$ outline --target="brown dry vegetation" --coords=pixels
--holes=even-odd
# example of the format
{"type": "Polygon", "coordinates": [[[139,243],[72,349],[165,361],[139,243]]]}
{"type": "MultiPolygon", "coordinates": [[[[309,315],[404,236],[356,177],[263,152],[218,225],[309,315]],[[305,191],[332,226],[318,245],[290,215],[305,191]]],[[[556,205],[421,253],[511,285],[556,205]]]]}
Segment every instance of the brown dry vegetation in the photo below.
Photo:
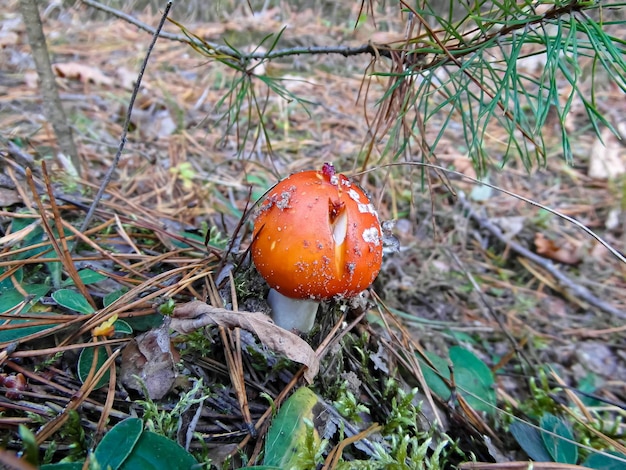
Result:
{"type": "MultiPolygon", "coordinates": [[[[626,395],[626,265],[578,227],[520,199],[496,191],[476,194],[478,186],[453,174],[448,181],[407,162],[421,162],[419,151],[388,167],[383,135],[368,156],[369,128],[388,82],[383,78],[363,78],[372,57],[302,56],[265,65],[267,75],[287,77],[286,88],[309,104],[291,103],[273,94],[259,81],[253,81],[264,108],[265,135],[257,129],[253,103],[246,101],[238,123],[229,123],[218,106],[236,72],[215,61],[208,61],[186,44],[159,39],[143,80],[122,161],[87,232],[76,231],[117,150],[130,94],[151,35],[121,20],[101,17],[81,5],[41,9],[62,99],[74,129],[84,176],[78,181],[55,155],[55,136],[42,115],[37,80],[16,2],[10,0],[0,14],[0,127],[3,167],[0,183],[3,279],[20,286],[10,270],[25,267],[24,281],[47,276],[33,269],[43,259],[16,260],[11,250],[29,235],[10,233],[11,221],[44,210],[51,224],[66,224],[67,238],[52,257],[65,265],[64,277],[74,277],[69,266],[90,267],[111,279],[83,288],[96,313],[79,317],[68,313],[52,321],[72,322],[56,334],[8,346],[0,356],[6,374],[23,373],[29,381],[19,400],[1,399],[2,444],[16,450],[16,425],[22,423],[39,432],[38,443],[45,449],[57,428],[52,418],[67,406],[78,409],[87,430],[95,435],[142,408],[130,401],[138,392],[114,385],[92,391],[76,377],[77,345],[89,341],[91,329],[114,315],[130,319],[153,313],[157,305],[173,299],[178,306],[197,298],[221,308],[263,312],[264,287],[245,256],[251,233],[241,217],[272,183],[292,172],[319,167],[327,160],[362,184],[375,202],[382,220],[396,220],[394,231],[401,249],[387,257],[370,294],[367,315],[353,308],[346,319],[333,306],[310,342],[321,359],[321,371],[312,386],[337,394],[337,380],[349,380],[359,399],[377,409],[370,420],[383,420],[388,404],[379,404],[384,372],[357,355],[360,350],[374,352],[403,387],[418,386],[414,350],[427,350],[445,356],[449,346],[462,343],[496,371],[499,413],[493,418],[477,417],[452,402],[436,404],[445,431],[461,441],[461,448],[486,461],[524,460],[524,454],[504,432],[507,410],[526,419],[533,399],[527,380],[552,367],[553,411],[572,405],[578,421],[584,422],[591,407],[576,408],[569,387],[584,386],[602,400],[607,423],[623,418],[626,395]],[[103,296],[125,286],[125,300],[103,308],[103,296]],[[30,167],[40,191],[33,191],[24,172],[30,167]],[[209,227],[214,235],[207,250],[201,236],[209,227]],[[543,256],[544,264],[530,258],[520,248],[543,256]],[[42,189],[48,182],[40,163],[46,162],[51,190],[42,189]],[[484,445],[484,435],[491,435],[497,450],[484,445]],[[81,242],[73,254],[67,247],[74,239],[81,242]],[[554,276],[554,269],[568,277],[570,284],[554,276]],[[585,292],[603,301],[593,306],[585,292]],[[50,203],[49,193],[56,194],[58,207],[50,203]],[[499,228],[511,243],[496,237],[499,228]],[[9,152],[8,140],[20,145],[9,152]],[[466,196],[454,198],[450,188],[466,196]]],[[[284,365],[249,334],[215,328],[207,330],[212,347],[208,355],[190,351],[179,334],[172,337],[177,349],[168,368],[178,363],[175,390],[158,402],[166,410],[190,386],[189,377],[201,377],[212,391],[196,429],[210,446],[207,454],[217,462],[239,448],[256,458],[263,440],[248,432],[247,424],[263,435],[272,411],[260,393],[282,398],[301,383],[298,364],[284,365]],[[257,372],[253,364],[265,355],[283,367],[257,372]],[[229,362],[229,352],[244,363],[239,369],[229,362]],[[248,403],[239,401],[245,389],[248,403]]],[[[574,165],[563,162],[557,125],[544,128],[546,165],[528,171],[513,157],[502,170],[495,170],[505,149],[502,129],[489,129],[490,182],[576,219],[623,253],[626,246],[625,177],[591,178],[587,173],[594,157],[611,147],[626,165],[626,149],[608,133],[603,148],[575,102],[567,126],[572,137],[574,165]]],[[[228,14],[197,23],[189,12],[173,10],[171,17],[207,40],[253,49],[261,38],[289,23],[280,45],[360,45],[375,35],[404,32],[394,9],[378,13],[377,24],[352,29],[359,6],[326,19],[316,7],[285,6],[252,16],[244,4],[228,14]]],[[[475,177],[462,142],[459,123],[451,122],[436,151],[436,163],[475,177]]],[[[623,124],[626,96],[607,82],[597,94],[600,107],[616,125],[623,124]]],[[[155,26],[159,17],[152,12],[134,10],[134,17],[155,26]]],[[[424,138],[431,142],[441,124],[434,119],[424,138]]],[[[618,424],[612,435],[624,447],[624,427],[618,424]]],[[[50,300],[32,313],[61,310],[50,300]]],[[[132,338],[126,336],[109,345],[112,351],[132,338]]],[[[168,23],[165,30],[179,34],[177,26],[168,23]]]]}

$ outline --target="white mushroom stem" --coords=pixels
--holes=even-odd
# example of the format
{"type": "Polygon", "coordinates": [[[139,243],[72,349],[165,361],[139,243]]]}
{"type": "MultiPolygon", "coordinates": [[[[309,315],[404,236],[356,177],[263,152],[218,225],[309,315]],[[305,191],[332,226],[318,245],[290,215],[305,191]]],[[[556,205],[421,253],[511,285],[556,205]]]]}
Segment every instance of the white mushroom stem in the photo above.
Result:
{"type": "Polygon", "coordinates": [[[281,294],[274,289],[270,289],[267,301],[272,310],[271,317],[277,325],[289,331],[296,330],[303,333],[308,333],[313,328],[318,307],[320,302],[316,300],[290,298],[281,294]]]}

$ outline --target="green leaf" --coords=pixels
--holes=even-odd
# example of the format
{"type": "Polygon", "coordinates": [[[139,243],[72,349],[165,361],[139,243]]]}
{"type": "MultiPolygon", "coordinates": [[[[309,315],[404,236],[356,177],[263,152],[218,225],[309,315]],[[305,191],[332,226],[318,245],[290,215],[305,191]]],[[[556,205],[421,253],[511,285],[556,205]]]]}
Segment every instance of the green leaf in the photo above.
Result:
{"type": "MultiPolygon", "coordinates": [[[[13,278],[19,284],[21,285],[23,281],[23,268],[21,267],[14,271],[12,276],[6,278],[0,282],[0,291],[2,291],[13,288],[13,278]]],[[[5,274],[5,269],[0,267],[0,274],[5,274]]]]}
{"type": "Polygon", "coordinates": [[[52,294],[52,297],[56,303],[63,307],[73,311],[85,314],[89,314],[95,311],[82,294],[70,289],[59,289],[52,294]]]}
{"type": "MultiPolygon", "coordinates": [[[[97,272],[90,269],[83,269],[78,272],[78,275],[84,285],[87,285],[99,282],[108,279],[107,277],[97,272]]],[[[62,284],[65,286],[69,286],[74,285],[74,281],[72,279],[68,279],[62,284]]]]}
{"type": "MultiPolygon", "coordinates": [[[[26,305],[19,313],[25,313],[29,311],[35,303],[39,301],[40,298],[47,294],[51,287],[46,284],[33,284],[22,286],[22,288],[28,295],[32,297],[26,305]]],[[[20,291],[14,288],[10,288],[0,293],[0,303],[3,311],[11,310],[16,307],[25,300],[25,298],[20,291]]]]}
{"type": "MultiPolygon", "coordinates": [[[[495,414],[496,406],[496,397],[493,374],[486,364],[470,351],[458,346],[450,347],[449,354],[454,369],[455,383],[458,391],[473,409],[491,414],[495,414]]],[[[444,400],[449,400],[451,392],[445,381],[441,377],[450,380],[450,372],[448,366],[448,361],[429,352],[425,353],[440,374],[433,370],[420,358],[425,379],[431,391],[444,400]]]]}
{"type": "MultiPolygon", "coordinates": [[[[21,246],[25,248],[42,242],[44,237],[44,231],[41,224],[37,224],[30,219],[14,219],[12,223],[12,232],[16,232],[31,224],[34,225],[31,231],[22,239],[21,246]]],[[[41,246],[23,252],[16,255],[16,259],[26,259],[34,257],[47,250],[50,247],[41,246]]]]}
{"type": "Polygon", "coordinates": [[[184,240],[177,239],[172,238],[171,241],[175,247],[183,249],[191,247],[192,248],[200,246],[204,246],[205,236],[190,232],[182,232],[180,235],[184,240]],[[185,240],[189,240],[191,242],[195,242],[195,244],[191,243],[187,243],[185,240]]]}
{"type": "Polygon", "coordinates": [[[626,464],[626,455],[609,450],[608,455],[600,454],[593,454],[588,457],[582,465],[582,466],[598,470],[621,470],[625,468],[626,464]]]}
{"type": "Polygon", "coordinates": [[[496,397],[494,377],[488,366],[480,359],[470,351],[458,346],[454,346],[449,350],[450,358],[454,366],[456,384],[469,405],[477,411],[483,411],[490,414],[494,414],[496,407],[496,397]]]}
{"type": "Polygon", "coordinates": [[[118,333],[127,334],[131,334],[133,331],[133,329],[126,321],[122,320],[117,320],[114,322],[115,332],[118,333]]]}
{"type": "Polygon", "coordinates": [[[198,463],[193,456],[177,443],[169,439],[155,433],[148,431],[144,431],[141,435],[131,454],[122,464],[118,469],[125,470],[189,470],[196,467],[198,463]]]}
{"type": "MultiPolygon", "coordinates": [[[[5,329],[0,326],[0,343],[15,341],[28,336],[53,327],[55,324],[31,326],[27,326],[32,320],[27,320],[19,319],[20,314],[24,314],[28,312],[36,302],[48,292],[50,287],[44,284],[23,285],[23,289],[32,297],[30,301],[26,303],[14,320],[12,320],[3,326],[13,325],[24,325],[23,327],[12,329],[5,329]]],[[[17,289],[13,288],[0,293],[0,304],[3,310],[11,310],[17,306],[26,299],[17,289]]],[[[50,314],[50,318],[54,318],[55,314],[50,314]]]]}
{"type": "Polygon", "coordinates": [[[316,394],[306,387],[302,387],[286,400],[275,417],[266,436],[264,465],[288,469],[293,467],[292,462],[297,456],[297,451],[305,446],[307,429],[305,419],[313,422],[313,407],[319,402],[316,394]]]}
{"type": "Polygon", "coordinates": [[[160,326],[163,322],[164,316],[158,313],[148,315],[133,317],[128,317],[123,320],[135,331],[142,332],[160,326]]]}
{"type": "Polygon", "coordinates": [[[124,288],[122,288],[105,295],[103,301],[104,307],[107,307],[123,295],[127,290],[124,288]]]}
{"type": "MultiPolygon", "coordinates": [[[[94,356],[97,348],[97,356],[95,372],[96,372],[103,366],[104,362],[108,359],[108,355],[104,347],[100,346],[101,347],[89,347],[82,350],[79,357],[77,368],[78,375],[82,383],[87,379],[94,360],[94,356]]],[[[110,372],[108,369],[103,375],[94,388],[97,389],[107,384],[110,378],[110,372]]]]}
{"type": "Polygon", "coordinates": [[[433,353],[426,352],[426,356],[433,364],[436,370],[432,370],[430,366],[420,358],[419,359],[426,382],[431,391],[445,401],[449,400],[451,393],[449,388],[440,375],[448,379],[450,378],[447,361],[433,353]],[[441,375],[437,374],[438,371],[441,375]]]}
{"type": "Polygon", "coordinates": [[[117,470],[130,455],[141,436],[143,431],[143,423],[141,419],[137,418],[128,418],[115,425],[103,438],[98,445],[94,452],[94,456],[101,469],[106,469],[117,470]]]}
{"type": "MultiPolygon", "coordinates": [[[[53,287],[57,288],[61,287],[62,282],[63,266],[62,262],[54,261],[47,262],[43,262],[50,275],[53,287]]],[[[51,258],[55,258],[59,255],[54,251],[49,251],[41,256],[42,259],[51,258]]]]}
{"type": "Polygon", "coordinates": [[[36,467],[39,463],[39,448],[37,444],[37,440],[35,434],[29,429],[20,423],[19,428],[19,435],[22,440],[22,444],[24,449],[24,455],[26,462],[36,467]]]}
{"type": "Polygon", "coordinates": [[[542,439],[547,450],[555,462],[570,464],[576,464],[578,457],[578,448],[574,442],[567,442],[574,441],[574,437],[570,428],[565,422],[556,416],[548,413],[542,416],[539,427],[551,433],[545,432],[541,433],[542,439]]]}
{"type": "Polygon", "coordinates": [[[543,441],[539,430],[525,423],[516,421],[511,424],[510,431],[513,436],[529,457],[535,461],[542,462],[552,462],[552,457],[546,448],[543,441]]]}
{"type": "MultiPolygon", "coordinates": [[[[0,343],[3,343],[16,341],[34,334],[56,326],[57,325],[53,323],[48,325],[26,326],[9,330],[4,330],[0,329],[0,343]]],[[[28,324],[31,320],[14,320],[8,323],[11,325],[22,324],[28,324]]]]}
{"type": "Polygon", "coordinates": [[[60,462],[62,463],[48,464],[42,465],[39,470],[82,470],[83,466],[83,462],[60,462]]]}

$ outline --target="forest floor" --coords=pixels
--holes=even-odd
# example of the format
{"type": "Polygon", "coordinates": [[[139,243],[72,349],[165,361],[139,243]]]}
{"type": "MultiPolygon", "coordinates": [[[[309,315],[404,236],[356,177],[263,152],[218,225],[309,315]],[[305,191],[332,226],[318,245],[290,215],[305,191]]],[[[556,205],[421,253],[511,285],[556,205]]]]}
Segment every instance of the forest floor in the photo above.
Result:
{"type": "MultiPolygon", "coordinates": [[[[368,129],[386,87],[384,76],[366,81],[371,56],[305,55],[264,65],[252,73],[282,78],[285,88],[304,102],[277,97],[259,80],[251,80],[263,109],[264,132],[260,132],[254,103],[244,100],[237,123],[224,114],[234,98],[228,92],[237,73],[199,54],[187,44],[160,39],[152,53],[132,115],[131,129],[118,169],[87,232],[74,259],[77,269],[89,269],[109,277],[85,287],[101,322],[112,314],[110,294],[132,293],[115,312],[122,318],[152,314],[155,303],[171,299],[178,305],[198,297],[218,307],[264,310],[258,294],[264,287],[242,256],[250,241],[250,227],[238,225],[243,214],[281,177],[331,161],[340,172],[355,176],[372,197],[382,220],[394,220],[400,250],[386,256],[369,298],[377,303],[361,322],[340,334],[332,328],[337,314],[310,340],[314,348],[354,336],[341,364],[322,362],[324,376],[313,381],[314,390],[339,392],[330,377],[360,377],[351,384],[356,396],[373,407],[380,406],[368,380],[395,373],[401,383],[419,387],[408,362],[391,351],[418,349],[447,358],[449,348],[462,345],[494,371],[498,409],[473,420],[461,412],[466,427],[478,430],[477,436],[498,435],[512,413],[531,421],[539,412],[527,403],[538,398],[529,384],[530,377],[545,379],[545,395],[555,399],[553,411],[575,402],[571,389],[594,395],[584,409],[624,418],[626,401],[626,264],[576,225],[526,201],[451,175],[448,181],[407,162],[421,162],[418,150],[386,167],[380,141],[367,161],[368,129]],[[378,356],[365,375],[358,371],[360,347],[378,356]]],[[[29,253],[36,269],[10,250],[46,244],[45,226],[38,238],[29,238],[39,201],[51,219],[77,227],[116,154],[133,85],[152,36],[122,20],[88,12],[85,7],[63,8],[54,5],[42,12],[59,88],[81,157],[82,178],[76,180],[70,163],[55,158],[55,135],[43,117],[37,77],[16,1],[0,12],[0,134],[4,169],[0,189],[3,286],[33,295],[29,286],[48,285],[33,311],[69,314],[66,304],[54,295],[72,275],[57,250],[47,262],[61,261],[63,273],[45,267],[41,252],[29,253]],[[45,193],[33,194],[22,171],[30,165],[36,181],[46,182],[40,162],[45,162],[60,207],[52,208],[45,193]],[[6,272],[21,268],[19,278],[6,272]]],[[[576,219],[622,253],[626,251],[626,178],[610,168],[602,175],[589,176],[595,158],[612,151],[626,166],[626,147],[605,131],[601,142],[574,101],[570,127],[573,163],[564,162],[557,125],[544,128],[547,159],[528,170],[514,156],[499,170],[503,150],[502,137],[492,132],[485,142],[493,158],[488,167],[489,183],[576,219]]],[[[200,376],[214,387],[202,433],[212,445],[207,455],[217,463],[240,446],[252,455],[255,439],[246,436],[244,423],[255,425],[268,406],[261,392],[276,398],[299,369],[291,367],[269,378],[256,376],[246,351],[242,375],[248,388],[249,416],[240,409],[233,371],[224,366],[223,337],[216,328],[210,339],[222,345],[200,360],[199,348],[188,354],[184,374],[200,376]]],[[[229,18],[199,23],[174,9],[170,16],[203,39],[252,50],[262,38],[287,24],[280,46],[362,45],[378,33],[367,23],[354,30],[354,16],[331,24],[313,10],[267,10],[254,16],[241,6],[229,18]]],[[[77,351],[41,357],[27,352],[84,342],[85,329],[19,341],[16,354],[1,357],[6,373],[25,373],[29,382],[22,403],[57,403],[62,409],[81,386],[76,374],[77,351]],[[46,381],[38,381],[37,369],[45,371],[46,381]]],[[[457,123],[451,122],[435,152],[438,164],[475,178],[457,123]]],[[[121,390],[101,388],[91,393],[92,406],[109,411],[111,424],[132,413],[121,390]]],[[[525,460],[524,455],[510,437],[504,437],[495,447],[473,452],[483,461],[525,460]]],[[[626,95],[607,84],[595,98],[611,119],[626,109],[626,95]]],[[[19,421],[38,429],[36,419],[1,403],[11,432],[19,421]]],[[[437,400],[445,430],[454,437],[452,398],[437,400]]],[[[159,15],[137,11],[132,15],[149,25],[157,25],[159,15]]],[[[612,435],[624,446],[624,425],[617,423],[612,435]]],[[[86,415],[93,429],[101,430],[97,417],[86,415]]],[[[181,35],[179,27],[168,22],[164,30],[181,35]]],[[[16,447],[14,435],[2,439],[6,446],[16,447]]],[[[241,347],[230,337],[232,349],[241,355],[241,347]]],[[[394,23],[383,16],[378,20],[392,29],[394,23]]],[[[177,391],[190,388],[178,379],[177,391]]]]}

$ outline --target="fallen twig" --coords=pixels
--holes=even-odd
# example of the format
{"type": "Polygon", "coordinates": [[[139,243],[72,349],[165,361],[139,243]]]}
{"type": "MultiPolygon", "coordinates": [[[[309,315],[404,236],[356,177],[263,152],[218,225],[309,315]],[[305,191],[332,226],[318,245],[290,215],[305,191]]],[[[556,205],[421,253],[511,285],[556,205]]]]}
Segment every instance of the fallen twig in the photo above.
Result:
{"type": "Polygon", "coordinates": [[[172,0],[168,1],[158,26],[154,32],[152,40],[149,46],[145,57],[140,69],[129,103],[125,119],[118,149],[110,168],[107,172],[101,185],[89,209],[81,227],[79,232],[84,232],[87,228],[105,190],[112,178],[113,174],[119,163],[126,142],[128,130],[130,125],[131,116],[134,105],[149,58],[172,5],[172,0]]]}
{"type": "Polygon", "coordinates": [[[622,319],[626,319],[626,313],[600,299],[593,294],[586,288],[578,284],[567,276],[551,261],[534,253],[520,244],[506,237],[502,231],[485,217],[478,214],[460,192],[458,198],[459,203],[467,215],[503,243],[507,245],[517,253],[539,265],[552,275],[568,293],[585,301],[590,305],[595,307],[606,313],[622,319]]]}
{"type": "Polygon", "coordinates": [[[200,47],[209,47],[217,53],[230,56],[239,59],[274,59],[282,57],[305,54],[309,55],[322,54],[339,54],[345,57],[363,54],[369,54],[375,56],[379,55],[388,56],[389,54],[384,51],[378,51],[374,45],[370,44],[364,44],[356,47],[336,46],[310,46],[279,49],[269,53],[259,52],[243,55],[239,52],[231,47],[193,38],[183,34],[177,34],[158,31],[149,25],[126,13],[94,0],[81,0],[84,4],[105,12],[117,17],[147,32],[169,40],[190,44],[200,47]]]}

